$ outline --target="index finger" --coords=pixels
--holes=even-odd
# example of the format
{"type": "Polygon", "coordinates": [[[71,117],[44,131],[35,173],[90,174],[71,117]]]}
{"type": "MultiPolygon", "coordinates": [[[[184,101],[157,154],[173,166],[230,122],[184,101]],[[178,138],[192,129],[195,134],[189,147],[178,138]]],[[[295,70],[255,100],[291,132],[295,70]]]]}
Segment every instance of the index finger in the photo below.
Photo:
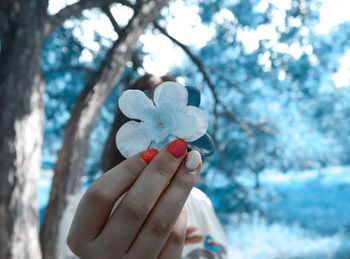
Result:
{"type": "Polygon", "coordinates": [[[85,193],[78,205],[68,236],[67,241],[70,246],[75,244],[77,242],[84,243],[94,240],[102,229],[112,210],[114,204],[130,187],[148,164],[142,159],[140,153],[129,158],[107,172],[105,173],[92,183],[85,193]]]}
{"type": "Polygon", "coordinates": [[[182,139],[178,139],[165,146],[144,170],[142,174],[133,185],[116,209],[112,214],[105,227],[99,236],[98,239],[105,244],[111,241],[113,244],[118,243],[118,246],[112,246],[118,252],[126,252],[130,246],[153,207],[177,170],[179,166],[184,158],[187,151],[187,143],[182,139]],[[128,235],[122,235],[119,233],[128,233],[128,235]]]}

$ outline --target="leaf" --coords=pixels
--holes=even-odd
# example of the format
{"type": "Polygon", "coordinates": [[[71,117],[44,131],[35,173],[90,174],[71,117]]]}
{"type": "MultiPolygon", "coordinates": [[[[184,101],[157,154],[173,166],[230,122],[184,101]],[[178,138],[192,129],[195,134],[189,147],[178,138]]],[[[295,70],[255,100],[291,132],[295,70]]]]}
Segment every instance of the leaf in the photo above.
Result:
{"type": "Polygon", "coordinates": [[[194,106],[199,107],[201,100],[201,96],[200,92],[197,88],[190,86],[186,86],[186,88],[188,92],[188,101],[187,105],[191,105],[194,106]]]}
{"type": "Polygon", "coordinates": [[[147,97],[151,99],[150,91],[149,90],[145,90],[143,91],[147,97]]]}
{"type": "Polygon", "coordinates": [[[213,154],[215,150],[215,145],[212,139],[208,133],[207,133],[195,141],[191,142],[188,143],[188,147],[189,149],[198,151],[204,158],[213,154]]]}

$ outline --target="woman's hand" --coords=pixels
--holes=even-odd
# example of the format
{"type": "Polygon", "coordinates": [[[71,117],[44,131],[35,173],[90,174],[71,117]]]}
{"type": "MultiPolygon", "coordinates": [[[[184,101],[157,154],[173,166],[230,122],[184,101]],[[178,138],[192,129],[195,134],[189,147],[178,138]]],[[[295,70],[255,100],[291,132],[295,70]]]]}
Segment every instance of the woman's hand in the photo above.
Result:
{"type": "Polygon", "coordinates": [[[201,167],[201,160],[198,152],[194,151],[187,153],[187,145],[184,140],[178,139],[165,147],[152,159],[156,153],[148,151],[131,157],[98,178],[88,189],[81,200],[76,211],[67,239],[68,245],[75,254],[83,258],[148,258],[180,258],[185,239],[186,227],[186,213],[183,209],[186,200],[194,184],[201,167]],[[114,204],[124,193],[125,195],[112,213],[114,204]],[[145,161],[151,161],[148,165],[145,161]]]}

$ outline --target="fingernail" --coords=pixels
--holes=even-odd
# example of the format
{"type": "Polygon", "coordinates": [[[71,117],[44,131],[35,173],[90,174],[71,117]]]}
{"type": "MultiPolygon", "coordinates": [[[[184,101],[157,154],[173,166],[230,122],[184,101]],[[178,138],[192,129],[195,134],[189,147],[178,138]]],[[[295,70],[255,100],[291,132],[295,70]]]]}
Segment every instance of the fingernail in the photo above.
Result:
{"type": "Polygon", "coordinates": [[[197,169],[201,162],[201,156],[199,152],[194,150],[191,150],[187,155],[185,165],[187,169],[188,169],[190,174],[194,174],[195,173],[195,169],[197,169]]]}
{"type": "Polygon", "coordinates": [[[157,149],[150,149],[142,153],[141,157],[147,164],[151,162],[153,159],[159,152],[157,149]]]}
{"type": "Polygon", "coordinates": [[[176,139],[170,144],[168,148],[168,152],[172,154],[173,156],[177,157],[181,157],[187,150],[187,144],[185,140],[183,139],[176,139]]]}

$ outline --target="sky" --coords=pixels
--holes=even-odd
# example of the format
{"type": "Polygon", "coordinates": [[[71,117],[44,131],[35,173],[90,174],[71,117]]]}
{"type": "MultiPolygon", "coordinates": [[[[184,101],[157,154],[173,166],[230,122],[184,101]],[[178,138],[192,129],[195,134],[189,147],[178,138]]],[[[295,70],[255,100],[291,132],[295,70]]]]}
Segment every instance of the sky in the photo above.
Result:
{"type": "MultiPolygon", "coordinates": [[[[256,50],[260,39],[268,39],[273,46],[274,51],[291,54],[296,59],[300,58],[302,54],[312,55],[312,49],[311,45],[301,46],[298,42],[289,46],[283,43],[278,43],[278,35],[275,29],[276,25],[283,31],[284,23],[285,11],[291,8],[291,0],[262,0],[256,8],[256,12],[264,13],[268,7],[268,3],[272,4],[278,8],[273,12],[272,25],[261,25],[257,29],[253,30],[246,28],[240,28],[238,31],[238,39],[244,44],[246,53],[250,53],[256,50]]],[[[167,23],[166,28],[170,34],[181,42],[189,46],[193,49],[199,49],[204,46],[215,34],[214,28],[201,24],[201,20],[199,14],[199,7],[194,4],[186,5],[182,0],[176,0],[171,2],[170,6],[162,11],[166,15],[167,23]]],[[[182,65],[181,64],[186,56],[184,52],[164,36],[158,33],[154,34],[150,29],[139,39],[143,46],[143,51],[151,54],[145,57],[143,65],[146,72],[161,75],[165,74],[174,66],[182,65]]],[[[96,31],[105,38],[105,45],[111,44],[111,40],[115,40],[117,36],[112,27],[107,17],[101,13],[92,12],[88,10],[82,13],[89,18],[76,27],[76,22],[70,21],[65,22],[65,26],[74,28],[75,35],[84,43],[87,48],[83,53],[80,61],[91,61],[99,49],[98,43],[94,41],[94,35],[96,31]]],[[[335,26],[350,19],[349,11],[350,9],[350,1],[346,0],[318,0],[317,2],[321,3],[320,16],[320,23],[315,27],[315,31],[320,34],[326,34],[335,26]]],[[[345,54],[339,61],[340,66],[333,76],[333,82],[336,87],[350,86],[350,49],[345,54]]],[[[112,12],[117,21],[120,25],[124,26],[132,15],[132,10],[117,4],[112,7],[112,12]]],[[[53,14],[57,12],[66,5],[75,3],[78,0],[49,0],[49,13],[53,14]]],[[[234,22],[235,18],[233,13],[226,9],[224,9],[214,17],[219,24],[225,20],[229,20],[234,22]]],[[[270,58],[266,56],[257,62],[263,63],[265,69],[269,70],[270,58]]],[[[292,22],[297,26],[301,25],[300,20],[296,19],[292,22]]],[[[284,79],[283,72],[279,77],[280,81],[284,79]]],[[[305,28],[303,33],[308,33],[307,28],[305,28]]]]}

